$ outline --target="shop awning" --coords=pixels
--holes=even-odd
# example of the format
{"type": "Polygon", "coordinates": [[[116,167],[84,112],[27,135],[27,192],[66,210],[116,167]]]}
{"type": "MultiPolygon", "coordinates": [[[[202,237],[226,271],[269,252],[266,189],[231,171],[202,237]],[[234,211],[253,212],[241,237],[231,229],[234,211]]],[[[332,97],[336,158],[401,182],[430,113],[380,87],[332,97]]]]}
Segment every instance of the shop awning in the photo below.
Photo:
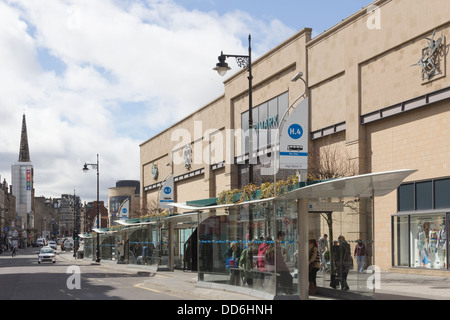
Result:
{"type": "Polygon", "coordinates": [[[399,170],[361,175],[330,180],[302,187],[289,192],[274,198],[249,201],[234,204],[230,204],[207,206],[201,207],[189,205],[185,203],[173,203],[172,206],[185,210],[207,210],[222,209],[244,205],[260,203],[276,200],[316,199],[327,198],[359,197],[384,196],[397,189],[405,179],[418,170],[403,169],[405,170],[399,170]]]}

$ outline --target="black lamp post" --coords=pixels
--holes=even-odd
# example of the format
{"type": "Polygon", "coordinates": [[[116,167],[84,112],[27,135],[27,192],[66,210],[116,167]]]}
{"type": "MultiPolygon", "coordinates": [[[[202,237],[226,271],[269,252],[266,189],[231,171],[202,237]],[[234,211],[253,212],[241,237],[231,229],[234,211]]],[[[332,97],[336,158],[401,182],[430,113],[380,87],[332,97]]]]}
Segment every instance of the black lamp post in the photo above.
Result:
{"type": "MultiPolygon", "coordinates": [[[[226,58],[235,58],[237,63],[239,67],[244,68],[248,67],[249,97],[249,162],[248,170],[249,172],[249,185],[253,183],[253,166],[254,162],[253,153],[253,127],[252,104],[252,78],[253,80],[252,71],[251,46],[251,35],[248,36],[249,45],[248,46],[248,55],[238,55],[224,54],[223,50],[218,58],[219,62],[213,70],[217,71],[219,75],[224,76],[228,70],[232,70],[231,69],[226,62],[226,58]]],[[[251,207],[249,207],[249,236],[250,240],[253,239],[253,217],[251,207]]]]}
{"type": "MultiPolygon", "coordinates": [[[[88,166],[90,166],[97,171],[97,205],[96,203],[97,211],[97,227],[98,231],[100,231],[100,227],[99,222],[100,222],[99,209],[99,156],[97,153],[97,163],[95,164],[89,164],[85,163],[83,168],[83,172],[87,173],[89,170],[88,166]]],[[[99,263],[101,259],[100,258],[100,236],[99,232],[97,232],[97,236],[96,255],[96,262],[99,263]]]]}
{"type": "Polygon", "coordinates": [[[249,93],[249,184],[253,183],[253,169],[252,164],[254,164],[253,157],[253,127],[252,104],[252,83],[253,75],[252,77],[251,54],[251,34],[248,37],[249,44],[248,49],[248,55],[236,55],[224,54],[222,51],[221,54],[218,58],[219,62],[213,70],[218,71],[219,75],[224,76],[228,70],[232,70],[231,69],[226,62],[226,58],[236,58],[237,63],[239,67],[244,68],[248,67],[249,93]]]}

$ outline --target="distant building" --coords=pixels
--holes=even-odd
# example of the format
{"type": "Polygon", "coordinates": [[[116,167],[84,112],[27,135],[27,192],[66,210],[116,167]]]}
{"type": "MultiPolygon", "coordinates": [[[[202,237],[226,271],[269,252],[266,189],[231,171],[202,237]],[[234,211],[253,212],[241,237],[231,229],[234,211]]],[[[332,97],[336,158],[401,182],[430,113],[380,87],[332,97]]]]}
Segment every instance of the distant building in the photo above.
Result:
{"type": "Polygon", "coordinates": [[[31,230],[35,228],[34,215],[34,200],[34,195],[33,176],[34,178],[33,166],[30,159],[30,155],[28,143],[26,120],[25,115],[23,116],[20,145],[19,156],[18,162],[12,166],[12,192],[16,199],[17,220],[15,223],[15,228],[20,232],[24,230],[31,230]]]}
{"type": "Polygon", "coordinates": [[[140,181],[136,180],[121,180],[116,182],[116,187],[108,189],[108,217],[109,225],[112,226],[114,225],[114,221],[120,219],[130,219],[139,217],[140,199],[140,181]]]}
{"type": "Polygon", "coordinates": [[[8,239],[12,239],[12,226],[16,216],[16,211],[15,207],[16,203],[15,198],[12,194],[7,182],[5,178],[0,185],[0,245],[7,245],[8,239]]]}
{"type": "MultiPolygon", "coordinates": [[[[97,200],[92,202],[85,203],[85,204],[82,210],[81,225],[81,233],[87,233],[92,232],[92,230],[97,228],[97,200]]],[[[99,214],[101,218],[100,219],[99,228],[106,228],[108,225],[108,213],[107,209],[104,205],[104,201],[99,201],[98,206],[99,214]]]]}
{"type": "Polygon", "coordinates": [[[55,212],[52,207],[51,199],[42,196],[38,197],[35,197],[34,201],[35,205],[35,212],[34,210],[35,218],[35,229],[36,239],[33,239],[34,242],[38,237],[43,237],[47,239],[53,239],[57,238],[58,233],[57,222],[55,218],[55,212]]]}
{"type": "Polygon", "coordinates": [[[60,198],[54,198],[52,201],[52,206],[55,213],[55,219],[57,226],[57,232],[59,237],[70,237],[73,235],[73,231],[80,231],[81,225],[81,210],[82,206],[81,201],[79,196],[68,194],[62,194],[60,198]]]}

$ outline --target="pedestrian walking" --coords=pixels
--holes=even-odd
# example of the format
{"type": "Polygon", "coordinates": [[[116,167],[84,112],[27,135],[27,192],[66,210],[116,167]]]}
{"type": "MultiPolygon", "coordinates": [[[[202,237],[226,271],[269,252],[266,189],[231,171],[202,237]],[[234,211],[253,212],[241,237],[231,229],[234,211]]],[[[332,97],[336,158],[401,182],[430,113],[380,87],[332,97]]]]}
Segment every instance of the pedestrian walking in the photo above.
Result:
{"type": "Polygon", "coordinates": [[[357,270],[359,273],[363,273],[364,271],[365,260],[366,252],[366,248],[362,240],[360,238],[357,242],[357,243],[356,247],[355,245],[354,256],[357,262],[357,270]]]}

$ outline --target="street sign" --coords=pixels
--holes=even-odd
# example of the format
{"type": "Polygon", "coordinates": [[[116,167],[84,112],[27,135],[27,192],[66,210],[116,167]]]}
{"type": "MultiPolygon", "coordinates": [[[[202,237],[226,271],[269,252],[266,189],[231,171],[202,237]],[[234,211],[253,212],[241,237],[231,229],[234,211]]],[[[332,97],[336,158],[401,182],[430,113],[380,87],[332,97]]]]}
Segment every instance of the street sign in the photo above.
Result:
{"type": "Polygon", "coordinates": [[[174,182],[173,175],[169,175],[169,176],[163,184],[160,191],[160,208],[173,208],[167,204],[175,202],[174,201],[174,182]]]}
{"type": "Polygon", "coordinates": [[[286,118],[282,120],[279,131],[280,137],[280,169],[308,169],[308,140],[309,142],[308,134],[309,130],[308,121],[308,97],[300,102],[286,118]]]}

